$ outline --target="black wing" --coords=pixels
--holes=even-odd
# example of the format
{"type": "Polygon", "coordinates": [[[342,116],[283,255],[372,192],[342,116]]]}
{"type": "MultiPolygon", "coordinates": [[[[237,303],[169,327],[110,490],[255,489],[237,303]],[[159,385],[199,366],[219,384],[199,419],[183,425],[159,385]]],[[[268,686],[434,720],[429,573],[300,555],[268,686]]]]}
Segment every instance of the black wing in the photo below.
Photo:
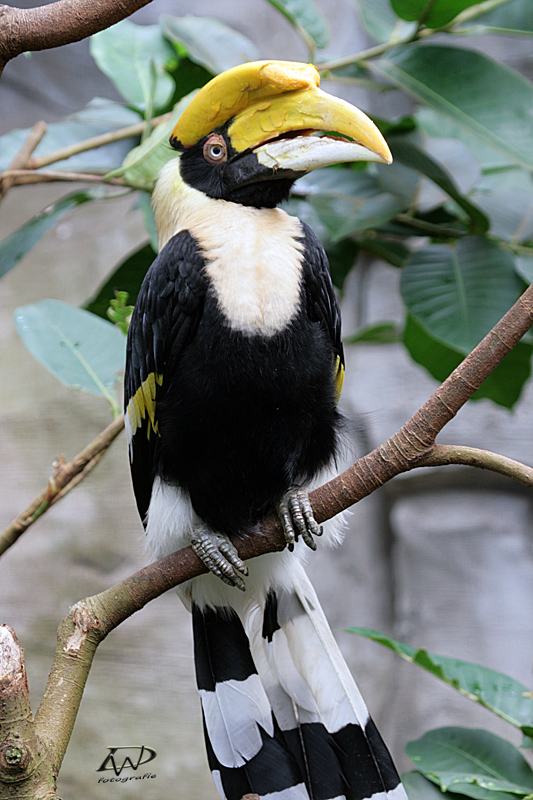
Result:
{"type": "Polygon", "coordinates": [[[345,367],[343,346],[341,336],[341,319],[340,310],[331,279],[327,257],[321,242],[313,231],[305,223],[301,222],[304,232],[303,242],[305,247],[305,254],[303,266],[307,301],[307,311],[310,319],[321,324],[327,333],[332,345],[334,357],[333,367],[337,394],[337,400],[340,396],[344,378],[345,367]]]}
{"type": "Polygon", "coordinates": [[[125,378],[125,423],[128,441],[133,486],[140,515],[144,523],[150,500],[158,449],[158,423],[157,406],[165,391],[166,369],[171,358],[173,366],[183,349],[193,336],[202,312],[205,290],[204,261],[196,241],[188,231],[182,231],[169,240],[151,266],[143,282],[132,317],[128,335],[125,378]]]}

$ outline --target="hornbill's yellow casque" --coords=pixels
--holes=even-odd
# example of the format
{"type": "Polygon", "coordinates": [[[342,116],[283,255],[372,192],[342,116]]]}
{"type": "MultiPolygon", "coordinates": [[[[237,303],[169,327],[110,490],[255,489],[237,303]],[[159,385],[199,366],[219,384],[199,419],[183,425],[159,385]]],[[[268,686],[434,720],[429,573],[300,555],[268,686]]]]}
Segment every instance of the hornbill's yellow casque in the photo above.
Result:
{"type": "Polygon", "coordinates": [[[126,420],[134,488],[152,557],[159,558],[190,543],[212,572],[188,582],[179,591],[193,615],[197,680],[202,700],[208,758],[218,790],[228,800],[251,794],[265,800],[404,800],[406,796],[390,758],[339,651],[302,566],[304,545],[315,549],[314,535],[319,533],[304,487],[335,458],[342,419],[336,405],[344,373],[339,311],[322,246],[308,226],[276,207],[288,196],[294,180],[311,170],[332,163],[362,160],[390,162],[389,149],[375,126],[361,111],[320,91],[318,71],[310,65],[282,62],[255,62],[236,67],[215,78],[196,95],[177,123],[169,142],[180,154],[163,168],[153,196],[161,249],[143,283],[129,330],[125,396],[126,420]],[[280,513],[288,545],[285,551],[253,560],[246,568],[229,539],[253,535],[261,518],[274,508],[280,513]]]}

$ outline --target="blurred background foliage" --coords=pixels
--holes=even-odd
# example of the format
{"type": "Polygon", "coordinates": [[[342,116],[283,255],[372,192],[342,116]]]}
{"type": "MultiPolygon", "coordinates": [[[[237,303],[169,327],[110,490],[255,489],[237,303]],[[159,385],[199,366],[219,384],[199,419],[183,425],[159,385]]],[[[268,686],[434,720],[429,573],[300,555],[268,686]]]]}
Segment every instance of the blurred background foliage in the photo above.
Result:
{"type": "MultiPolygon", "coordinates": [[[[412,101],[412,114],[394,119],[375,119],[393,150],[394,165],[358,164],[324,169],[298,180],[286,209],[313,226],[328,252],[334,283],[340,294],[360,255],[369,253],[401,271],[400,291],[406,314],[403,328],[388,320],[344,333],[346,341],[356,343],[402,341],[413,360],[441,382],[504,314],[533,279],[533,83],[479,48],[480,36],[533,36],[533,3],[529,0],[357,0],[358,11],[373,46],[350,56],[336,57],[327,21],[312,0],[268,0],[299,32],[324,79],[377,93],[404,92],[412,101]]],[[[51,165],[67,181],[85,180],[90,185],[53,203],[0,243],[0,277],[10,271],[53,225],[81,203],[107,203],[134,191],[146,225],[146,241],[113,269],[81,309],[49,299],[15,310],[16,327],[29,350],[62,381],[105,397],[118,415],[114,389],[123,361],[127,320],[143,278],[157,251],[157,239],[149,197],[161,165],[175,155],[168,143],[169,133],[193,93],[213,76],[234,65],[259,58],[255,43],[215,18],[162,16],[157,25],[139,26],[128,19],[92,37],[90,54],[123,98],[122,104],[96,97],[85,109],[49,126],[33,157],[44,181],[51,165]]],[[[442,796],[505,800],[533,798],[533,771],[515,746],[486,731],[442,727],[409,744],[408,753],[418,769],[405,778],[410,800],[428,800],[442,796]]],[[[369,629],[352,632],[374,640],[421,667],[523,732],[523,748],[533,745],[533,704],[527,687],[491,670],[417,650],[369,629]]],[[[525,337],[475,395],[512,409],[530,375],[533,338],[525,337]]],[[[6,170],[29,135],[29,130],[15,130],[0,138],[0,169],[6,170]]]]}
{"type": "MultiPolygon", "coordinates": [[[[357,0],[362,20],[375,45],[351,56],[336,58],[324,16],[311,0],[270,0],[300,33],[323,77],[382,93],[401,90],[414,100],[413,111],[408,117],[376,120],[392,148],[394,165],[359,164],[321,170],[300,180],[286,209],[308,222],[321,237],[329,257],[334,281],[340,293],[360,253],[372,254],[402,270],[401,293],[406,312],[403,330],[386,320],[360,330],[344,331],[347,342],[403,341],[411,357],[441,382],[509,308],[533,277],[533,85],[526,78],[478,49],[469,48],[469,36],[487,34],[533,35],[533,7],[530,0],[489,0],[480,4],[463,0],[357,0]]],[[[87,300],[86,309],[105,318],[116,291],[127,291],[131,305],[157,248],[149,197],[161,165],[174,155],[167,137],[192,93],[213,76],[233,65],[259,57],[255,43],[215,18],[162,16],[158,25],[139,26],[128,19],[91,37],[91,55],[122,96],[123,104],[96,98],[83,110],[50,126],[34,155],[42,167],[89,175],[99,185],[65,196],[32,219],[0,244],[0,276],[14,267],[43,234],[74,206],[87,202],[107,202],[126,191],[136,191],[146,224],[147,243],[114,268],[106,282],[87,300]],[[113,142],[95,148],[84,142],[109,133],[113,142]],[[130,131],[144,121],[142,133],[130,131]]],[[[524,339],[476,394],[511,409],[529,376],[533,340],[524,339]]],[[[18,129],[0,139],[0,169],[6,169],[29,133],[18,129]]],[[[18,328],[25,337],[27,308],[17,310],[18,328]]],[[[46,364],[49,348],[31,350],[46,364]]]]}

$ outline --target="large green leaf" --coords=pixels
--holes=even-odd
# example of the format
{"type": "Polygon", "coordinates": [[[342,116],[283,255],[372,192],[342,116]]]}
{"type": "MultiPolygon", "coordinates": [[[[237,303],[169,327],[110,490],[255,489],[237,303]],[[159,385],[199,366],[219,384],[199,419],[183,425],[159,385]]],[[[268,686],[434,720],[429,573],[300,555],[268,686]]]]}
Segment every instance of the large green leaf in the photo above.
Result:
{"type": "MultiPolygon", "coordinates": [[[[59,122],[48,124],[45,135],[32,155],[39,157],[111,131],[138,123],[142,120],[137,113],[117,103],[95,97],[87,107],[59,122]]],[[[120,163],[132,146],[132,139],[113,142],[106,146],[80,153],[65,160],[54,162],[53,169],[79,170],[84,169],[110,169],[120,163]]],[[[0,170],[5,170],[19,151],[30,133],[30,129],[16,129],[0,138],[0,170]]]]}
{"type": "Polygon", "coordinates": [[[14,313],[17,330],[29,352],[63,383],[105,397],[116,411],[117,405],[111,389],[118,380],[118,373],[124,365],[126,338],[117,327],[84,310],[57,300],[43,300],[35,304],[17,308],[14,313]]]}
{"type": "Polygon", "coordinates": [[[147,271],[156,257],[156,253],[150,244],[146,244],[131,254],[114,270],[112,274],[85,305],[86,309],[94,314],[106,319],[110,302],[115,296],[115,291],[126,291],[128,295],[128,303],[134,305],[138,295],[140,287],[147,271]]]}
{"type": "Polygon", "coordinates": [[[422,173],[449,195],[466,213],[470,218],[472,227],[480,232],[486,232],[489,227],[489,221],[482,211],[478,208],[467,198],[459,192],[452,178],[445,169],[432,158],[427,152],[405,137],[394,137],[388,141],[394,158],[405,166],[422,173]]]}
{"type": "Polygon", "coordinates": [[[373,629],[372,628],[349,628],[348,632],[362,636],[390,649],[408,662],[414,663],[454,688],[470,699],[484,706],[506,721],[519,728],[533,726],[533,701],[530,690],[523,684],[504,674],[473,663],[439,655],[429,652],[423,648],[414,647],[373,629]]]}
{"type": "Polygon", "coordinates": [[[503,153],[508,159],[528,168],[533,168],[533,84],[516,72],[480,52],[453,47],[423,43],[417,43],[395,48],[379,60],[369,63],[369,67],[417,99],[448,117],[468,131],[482,144],[487,144],[503,153]]]}
{"type": "Polygon", "coordinates": [[[489,170],[496,168],[500,169],[509,166],[516,170],[521,169],[508,159],[503,152],[490,145],[486,140],[481,140],[478,134],[464,127],[462,123],[433,109],[426,106],[416,108],[414,116],[420,128],[430,136],[442,138],[459,140],[467,147],[476,160],[484,169],[489,170]]]}
{"type": "Polygon", "coordinates": [[[175,52],[164,36],[159,25],[140,26],[126,19],[93,35],[90,40],[90,52],[101,71],[108,76],[124,99],[133,106],[149,113],[155,108],[162,108],[168,103],[174,93],[174,82],[165,70],[165,65],[176,59],[175,52]]]}
{"type": "Polygon", "coordinates": [[[190,58],[213,74],[217,74],[246,61],[254,61],[260,58],[259,51],[254,43],[245,36],[219,20],[208,17],[197,17],[190,15],[181,18],[164,15],[160,18],[164,34],[172,41],[176,41],[184,46],[190,58]]]}
{"type": "Polygon", "coordinates": [[[90,189],[63,197],[40,212],[0,243],[0,278],[10,271],[33,247],[40,239],[65,213],[86,202],[108,196],[107,190],[102,187],[95,187],[90,189]]]}
{"type": "Polygon", "coordinates": [[[488,800],[515,800],[533,793],[533,772],[522,755],[512,744],[485,730],[454,727],[445,727],[427,732],[420,739],[408,743],[405,751],[421,772],[445,791],[449,788],[466,796],[488,800]]]}
{"type": "Polygon", "coordinates": [[[340,169],[332,167],[311,173],[298,181],[295,193],[306,195],[307,201],[327,231],[327,239],[334,243],[338,242],[350,234],[371,228],[378,228],[406,207],[406,201],[383,190],[377,178],[366,170],[340,169]]]}
{"type": "Polygon", "coordinates": [[[269,0],[267,1],[283,14],[309,43],[314,43],[317,47],[322,48],[326,46],[328,42],[330,33],[327,21],[319,9],[312,0],[269,0]]]}
{"type": "Polygon", "coordinates": [[[169,144],[169,137],[178,119],[196,92],[196,90],[179,101],[168,119],[157,126],[150,135],[139,145],[130,151],[119,168],[110,173],[108,177],[121,176],[134,185],[140,187],[145,187],[148,191],[152,188],[162,167],[171,159],[176,157],[176,153],[169,144]]]}
{"type": "Polygon", "coordinates": [[[422,247],[413,254],[403,270],[400,287],[403,300],[410,311],[434,337],[466,354],[476,345],[511,307],[522,291],[522,284],[514,270],[513,256],[497,244],[481,236],[466,236],[456,242],[422,247]]]}
{"type": "Polygon", "coordinates": [[[433,28],[440,27],[447,24],[468,7],[478,4],[480,0],[432,0],[391,0],[392,7],[398,16],[407,21],[412,21],[419,20],[428,27],[433,28]]]}
{"type": "Polygon", "coordinates": [[[508,168],[485,172],[471,193],[472,198],[478,206],[482,208],[489,218],[491,225],[491,233],[498,238],[513,242],[514,244],[528,242],[533,236],[533,183],[529,172],[513,165],[508,168]]]}
{"type": "Polygon", "coordinates": [[[371,229],[377,229],[404,209],[405,205],[402,199],[388,193],[380,191],[376,191],[364,197],[338,196],[322,196],[312,197],[310,202],[320,219],[330,230],[332,242],[337,242],[349,235],[371,229]]]}
{"type": "MultiPolygon", "coordinates": [[[[488,399],[507,408],[512,408],[518,400],[525,385],[531,374],[531,360],[533,348],[530,343],[521,340],[488,377],[473,395],[471,400],[488,399]]],[[[464,358],[464,353],[443,343],[431,336],[428,332],[412,315],[408,314],[403,337],[404,345],[415,362],[421,365],[435,378],[440,382],[445,380],[464,358]]]]}
{"type": "MultiPolygon", "coordinates": [[[[529,35],[533,34],[533,5],[530,0],[512,0],[512,2],[505,3],[502,7],[495,8],[476,18],[473,22],[476,33],[500,33],[529,35]]],[[[471,29],[473,23],[465,23],[466,26],[471,29]]]]}

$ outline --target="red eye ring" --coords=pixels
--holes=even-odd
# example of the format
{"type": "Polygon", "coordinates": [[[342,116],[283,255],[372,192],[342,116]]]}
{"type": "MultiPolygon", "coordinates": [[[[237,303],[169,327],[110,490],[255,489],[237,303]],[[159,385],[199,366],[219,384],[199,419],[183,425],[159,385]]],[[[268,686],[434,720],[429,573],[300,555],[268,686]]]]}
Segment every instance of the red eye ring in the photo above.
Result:
{"type": "Polygon", "coordinates": [[[216,165],[225,162],[227,159],[227,146],[225,140],[221,135],[213,134],[207,140],[203,147],[203,153],[204,157],[209,164],[216,165]]]}

